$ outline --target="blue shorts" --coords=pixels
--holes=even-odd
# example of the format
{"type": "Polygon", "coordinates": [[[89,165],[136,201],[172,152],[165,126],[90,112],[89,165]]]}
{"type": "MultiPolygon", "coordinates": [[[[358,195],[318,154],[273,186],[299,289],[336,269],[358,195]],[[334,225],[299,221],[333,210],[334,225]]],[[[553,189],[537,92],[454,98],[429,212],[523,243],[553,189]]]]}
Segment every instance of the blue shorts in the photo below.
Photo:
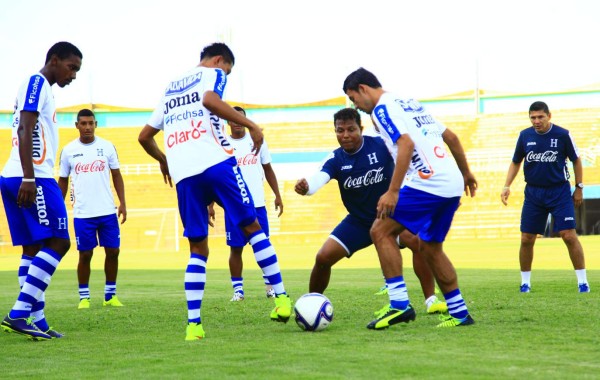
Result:
{"type": "Polygon", "coordinates": [[[574,203],[572,197],[569,183],[564,183],[566,184],[547,188],[536,187],[528,185],[525,188],[525,198],[522,210],[520,230],[524,233],[537,234],[543,234],[547,223],[548,214],[552,214],[554,218],[554,231],[562,231],[576,228],[575,213],[574,203]]]}
{"type": "Polygon", "coordinates": [[[77,248],[80,252],[94,249],[98,244],[103,247],[108,248],[120,248],[120,234],[118,217],[115,213],[110,215],[88,218],[74,218],[74,227],[76,238],[77,248]]]}
{"type": "Polygon", "coordinates": [[[179,211],[184,229],[184,236],[193,241],[201,241],[208,236],[208,213],[207,206],[214,201],[224,208],[234,226],[247,226],[256,220],[256,213],[253,200],[245,182],[240,172],[235,158],[232,157],[207,169],[202,173],[182,180],[176,184],[179,211]]]}
{"type": "Polygon", "coordinates": [[[459,205],[461,197],[457,197],[445,198],[412,188],[408,186],[404,186],[400,191],[397,205],[392,218],[402,225],[425,242],[443,242],[450,228],[455,213],[459,205]]]}
{"type": "Polygon", "coordinates": [[[13,246],[42,244],[47,238],[56,238],[69,239],[67,212],[61,191],[55,179],[51,178],[36,178],[35,182],[37,189],[36,203],[30,208],[20,208],[17,204],[17,196],[22,181],[21,177],[0,178],[0,188],[13,246]]]}
{"type": "MultiPolygon", "coordinates": [[[[248,242],[247,238],[240,227],[235,225],[228,216],[228,213],[225,213],[226,241],[228,246],[233,247],[244,247],[248,242]]],[[[257,207],[256,210],[257,219],[263,231],[268,238],[269,236],[269,226],[267,214],[266,207],[257,207]]]]}
{"type": "Polygon", "coordinates": [[[368,224],[351,215],[347,215],[335,228],[330,235],[330,238],[338,242],[346,251],[348,257],[351,257],[355,252],[368,247],[373,244],[370,234],[370,230],[372,223],[368,224]]]}

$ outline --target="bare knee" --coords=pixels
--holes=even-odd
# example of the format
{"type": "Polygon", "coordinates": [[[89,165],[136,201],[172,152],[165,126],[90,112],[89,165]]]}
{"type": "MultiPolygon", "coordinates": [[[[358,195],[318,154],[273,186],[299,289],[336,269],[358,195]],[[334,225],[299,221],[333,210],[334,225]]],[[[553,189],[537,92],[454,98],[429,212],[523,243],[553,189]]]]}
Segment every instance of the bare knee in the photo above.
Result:
{"type": "Polygon", "coordinates": [[[118,259],[120,253],[120,249],[118,248],[105,248],[105,252],[107,260],[108,259],[114,260],[118,259]]]}
{"type": "Polygon", "coordinates": [[[574,244],[578,242],[578,237],[575,229],[570,229],[568,230],[564,230],[559,233],[562,239],[565,243],[565,244],[570,245],[574,244]]]}
{"type": "Polygon", "coordinates": [[[93,250],[87,250],[85,251],[79,251],[79,262],[82,263],[87,264],[89,265],[92,259],[93,255],[93,250]]]}

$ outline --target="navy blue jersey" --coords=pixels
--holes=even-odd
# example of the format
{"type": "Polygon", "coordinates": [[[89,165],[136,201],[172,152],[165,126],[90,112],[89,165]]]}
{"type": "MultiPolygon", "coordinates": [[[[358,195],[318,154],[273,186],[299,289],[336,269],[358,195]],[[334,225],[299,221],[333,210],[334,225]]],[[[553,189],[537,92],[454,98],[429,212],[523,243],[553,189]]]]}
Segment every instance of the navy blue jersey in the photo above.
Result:
{"type": "Polygon", "coordinates": [[[337,179],[343,204],[349,213],[361,221],[370,226],[376,218],[376,209],[379,198],[388,190],[394,167],[394,162],[383,140],[379,137],[363,136],[363,145],[357,152],[350,154],[344,151],[341,147],[333,151],[323,164],[321,171],[325,172],[333,179],[337,179]]]}
{"type": "Polygon", "coordinates": [[[525,182],[529,185],[541,187],[550,187],[563,184],[569,180],[569,176],[567,164],[567,157],[572,163],[578,159],[578,152],[575,144],[568,130],[553,124],[545,134],[538,134],[532,126],[520,132],[512,162],[519,163],[525,159],[524,168],[524,174],[525,182]]]}

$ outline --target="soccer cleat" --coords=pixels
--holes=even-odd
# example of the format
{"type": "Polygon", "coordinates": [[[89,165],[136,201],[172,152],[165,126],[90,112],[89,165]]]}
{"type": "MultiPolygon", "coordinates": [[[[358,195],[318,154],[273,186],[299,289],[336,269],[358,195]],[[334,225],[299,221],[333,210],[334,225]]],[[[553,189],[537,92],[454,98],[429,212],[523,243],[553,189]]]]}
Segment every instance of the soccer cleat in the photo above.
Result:
{"type": "Polygon", "coordinates": [[[370,322],[367,326],[368,329],[373,329],[378,330],[387,328],[392,325],[403,322],[407,323],[411,321],[414,321],[416,317],[416,313],[410,303],[407,308],[403,310],[400,310],[392,308],[391,305],[386,305],[386,309],[381,310],[382,314],[379,315],[378,318],[370,322]]]}
{"type": "Polygon", "coordinates": [[[578,285],[579,289],[579,293],[588,293],[590,292],[590,288],[588,283],[581,283],[578,285]]]}
{"type": "Polygon", "coordinates": [[[53,338],[51,339],[56,339],[61,338],[65,335],[63,334],[58,332],[51,327],[49,327],[49,329],[44,332],[53,338]]]}
{"type": "Polygon", "coordinates": [[[390,306],[389,304],[382,307],[382,308],[378,310],[373,313],[376,318],[378,318],[383,315],[387,312],[390,306]]]}
{"type": "Polygon", "coordinates": [[[239,301],[243,301],[244,299],[244,294],[239,292],[234,292],[233,296],[230,301],[234,302],[239,301]]]}
{"type": "Polygon", "coordinates": [[[86,309],[90,308],[90,299],[88,298],[84,298],[80,300],[78,307],[78,309],[86,309]]]}
{"type": "Polygon", "coordinates": [[[186,336],[185,340],[187,341],[191,341],[203,339],[205,337],[205,333],[204,331],[201,323],[188,323],[186,330],[186,336]]]}
{"type": "Polygon", "coordinates": [[[450,327],[465,326],[474,324],[475,322],[469,314],[467,316],[461,319],[452,317],[453,316],[447,315],[441,315],[439,320],[443,321],[437,325],[438,328],[450,327]]]}
{"type": "Polygon", "coordinates": [[[523,293],[529,293],[531,290],[531,288],[529,284],[522,284],[520,287],[520,292],[523,293]]]}
{"type": "Polygon", "coordinates": [[[438,313],[440,314],[445,313],[449,310],[448,309],[446,302],[440,301],[439,299],[435,301],[432,304],[427,307],[427,313],[430,314],[434,314],[438,313]]]}
{"type": "Polygon", "coordinates": [[[7,315],[2,322],[0,326],[2,330],[8,333],[14,332],[15,333],[27,336],[29,339],[41,341],[42,340],[48,340],[52,339],[52,336],[42,331],[33,323],[33,317],[25,318],[18,318],[12,319],[7,315]]]}
{"type": "Polygon", "coordinates": [[[266,290],[266,297],[269,298],[275,298],[276,296],[275,292],[273,288],[268,288],[270,289],[266,290]]]}
{"type": "Polygon", "coordinates": [[[380,296],[378,295],[386,295],[388,294],[388,290],[387,285],[383,285],[376,293],[373,294],[380,296]]]}
{"type": "Polygon", "coordinates": [[[291,300],[287,294],[278,294],[274,299],[275,304],[275,308],[270,312],[270,318],[275,321],[286,323],[289,319],[292,311],[291,300]]]}
{"type": "Polygon", "coordinates": [[[122,306],[124,306],[118,299],[116,295],[113,295],[111,299],[107,301],[103,301],[103,306],[124,307],[122,306]]]}

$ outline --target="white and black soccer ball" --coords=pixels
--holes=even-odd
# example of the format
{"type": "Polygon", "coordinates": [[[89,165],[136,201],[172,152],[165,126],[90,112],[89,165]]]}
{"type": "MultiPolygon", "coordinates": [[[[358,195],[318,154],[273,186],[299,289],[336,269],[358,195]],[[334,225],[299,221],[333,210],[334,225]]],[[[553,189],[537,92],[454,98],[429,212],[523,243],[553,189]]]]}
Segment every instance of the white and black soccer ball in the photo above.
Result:
{"type": "Polygon", "coordinates": [[[325,296],[319,293],[308,293],[300,297],[296,302],[294,307],[295,317],[296,324],[303,330],[308,331],[319,331],[328,327],[332,321],[333,317],[333,307],[329,299],[325,296]]]}

